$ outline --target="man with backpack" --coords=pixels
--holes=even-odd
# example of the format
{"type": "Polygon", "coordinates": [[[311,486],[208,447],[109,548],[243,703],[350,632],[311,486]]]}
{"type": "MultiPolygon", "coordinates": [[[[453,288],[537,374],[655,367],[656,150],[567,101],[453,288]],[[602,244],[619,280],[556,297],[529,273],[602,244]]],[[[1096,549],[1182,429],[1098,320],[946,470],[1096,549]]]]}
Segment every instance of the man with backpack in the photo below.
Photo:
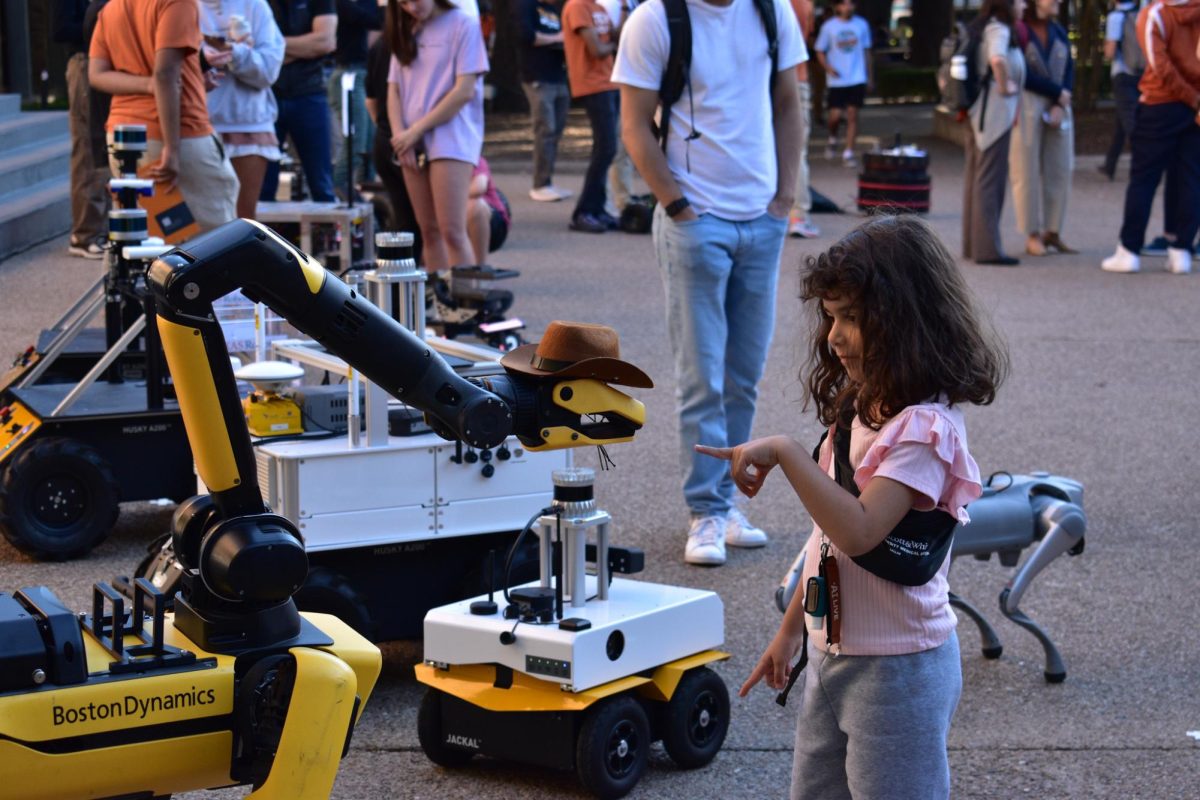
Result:
{"type": "Polygon", "coordinates": [[[1127,274],[1140,271],[1140,255],[1153,198],[1164,172],[1176,178],[1167,188],[1165,229],[1176,236],[1167,249],[1167,271],[1180,275],[1192,271],[1192,251],[1200,221],[1200,92],[1200,0],[1160,0],[1141,10],[1137,22],[1138,41],[1143,44],[1147,65],[1139,84],[1140,97],[1132,136],[1133,154],[1119,243],[1115,253],[1101,263],[1103,270],[1127,274]]]}
{"type": "Polygon", "coordinates": [[[733,502],[734,487],[725,463],[693,453],[695,443],[734,446],[749,440],[757,393],[773,329],[779,262],[797,179],[797,156],[802,126],[795,67],[808,58],[793,11],[782,0],[649,0],[634,11],[625,27],[612,80],[620,86],[622,137],[636,167],[658,200],[652,231],[666,298],[668,330],[675,361],[684,498],[692,517],[684,556],[688,564],[724,564],[726,544],[753,548],[766,545],[767,534],[751,525],[733,502]],[[655,111],[662,104],[660,135],[656,136],[655,111]]]}
{"type": "Polygon", "coordinates": [[[1115,123],[1112,141],[1100,169],[1110,180],[1114,179],[1118,160],[1123,150],[1127,138],[1132,134],[1139,93],[1138,84],[1145,67],[1145,58],[1137,39],[1136,24],[1138,4],[1135,0],[1128,0],[1116,4],[1107,16],[1104,49],[1105,58],[1111,62],[1112,91],[1116,107],[1115,123]]]}

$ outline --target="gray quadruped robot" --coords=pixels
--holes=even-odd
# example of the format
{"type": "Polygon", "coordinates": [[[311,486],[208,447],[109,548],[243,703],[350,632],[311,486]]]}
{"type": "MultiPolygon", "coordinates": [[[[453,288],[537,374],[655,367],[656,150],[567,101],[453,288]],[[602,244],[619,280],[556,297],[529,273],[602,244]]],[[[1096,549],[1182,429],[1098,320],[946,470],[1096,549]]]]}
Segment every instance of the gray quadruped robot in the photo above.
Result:
{"type": "MultiPolygon", "coordinates": [[[[999,608],[1005,617],[1033,634],[1042,646],[1045,654],[1044,678],[1050,683],[1061,683],[1066,677],[1065,663],[1059,651],[1043,628],[1019,609],[1020,600],[1038,574],[1063,554],[1074,556],[1084,552],[1086,519],[1083,509],[1083,485],[1076,480],[1042,471],[1034,471],[1027,475],[996,472],[987,479],[982,496],[968,506],[971,522],[954,528],[951,557],[971,556],[985,562],[995,553],[1003,567],[1017,567],[1023,550],[1037,545],[1034,551],[1019,567],[999,595],[999,608]]],[[[999,637],[981,613],[967,600],[951,592],[950,605],[966,614],[977,626],[981,636],[983,657],[990,659],[999,659],[1003,650],[999,637]]],[[[799,582],[803,570],[804,556],[803,550],[790,568],[775,593],[776,606],[784,612],[799,582]]]]}
{"type": "Polygon", "coordinates": [[[723,603],[714,592],[612,577],[641,571],[645,560],[641,551],[610,545],[611,516],[595,504],[593,470],[572,468],[554,472],[554,501],[531,520],[522,534],[537,533],[540,580],[505,591],[503,606],[492,594],[432,609],[424,621],[424,663],[416,666],[417,679],[428,687],[418,713],[418,731],[421,748],[432,761],[444,767],[461,767],[477,754],[575,772],[583,786],[600,798],[618,798],[629,792],[643,775],[651,743],[661,740],[669,757],[684,769],[709,764],[724,743],[731,709],[724,680],[707,666],[730,656],[717,649],[723,642],[723,603]]]}

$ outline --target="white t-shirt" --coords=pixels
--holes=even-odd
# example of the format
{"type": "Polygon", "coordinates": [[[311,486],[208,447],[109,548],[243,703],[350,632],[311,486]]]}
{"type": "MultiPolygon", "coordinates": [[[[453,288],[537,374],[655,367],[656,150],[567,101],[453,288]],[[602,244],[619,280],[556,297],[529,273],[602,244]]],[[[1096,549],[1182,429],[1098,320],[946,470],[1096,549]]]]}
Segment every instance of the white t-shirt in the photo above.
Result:
{"type": "MultiPolygon", "coordinates": [[[[697,214],[710,213],[726,220],[741,221],[761,217],[776,192],[778,178],[769,80],[770,64],[765,31],[754,0],[733,0],[729,6],[717,6],[701,0],[686,0],[692,29],[691,98],[687,87],[672,107],[667,149],[668,167],[697,214]],[[693,129],[699,137],[686,140],[693,129]]],[[[613,82],[658,92],[669,55],[670,45],[663,0],[649,0],[636,8],[625,25],[612,77],[613,82]]],[[[778,34],[778,71],[790,70],[809,58],[794,14],[785,0],[774,0],[778,34]]]]}
{"type": "Polygon", "coordinates": [[[836,88],[867,84],[866,51],[873,46],[869,25],[861,16],[853,16],[847,21],[835,16],[829,19],[822,25],[814,49],[824,53],[829,66],[838,73],[837,78],[830,75],[827,79],[827,86],[836,88]]]}

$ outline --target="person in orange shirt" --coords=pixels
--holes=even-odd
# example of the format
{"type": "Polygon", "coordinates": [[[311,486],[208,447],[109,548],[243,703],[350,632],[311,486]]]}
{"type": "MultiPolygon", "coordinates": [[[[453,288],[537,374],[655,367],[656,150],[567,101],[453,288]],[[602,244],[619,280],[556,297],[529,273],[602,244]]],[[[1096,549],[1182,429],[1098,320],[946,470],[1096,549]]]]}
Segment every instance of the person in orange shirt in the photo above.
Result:
{"type": "Polygon", "coordinates": [[[570,225],[573,230],[600,234],[617,227],[617,220],[605,213],[607,196],[606,175],[616,153],[618,104],[619,94],[611,79],[616,43],[613,36],[613,24],[606,10],[594,0],[568,0],[563,9],[562,22],[569,86],[572,98],[582,98],[591,124],[593,139],[590,161],[570,225]]]}
{"type": "MultiPolygon", "coordinates": [[[[199,10],[195,0],[110,0],[99,15],[89,51],[88,76],[93,88],[114,95],[106,126],[109,136],[116,125],[139,124],[147,127],[148,147],[139,166],[150,164],[149,176],[170,190],[178,187],[194,219],[203,231],[235,218],[239,182],[211,126],[208,115],[205,86],[198,55],[201,43],[199,10]]],[[[118,174],[116,161],[111,164],[114,175],[118,174]]]]}

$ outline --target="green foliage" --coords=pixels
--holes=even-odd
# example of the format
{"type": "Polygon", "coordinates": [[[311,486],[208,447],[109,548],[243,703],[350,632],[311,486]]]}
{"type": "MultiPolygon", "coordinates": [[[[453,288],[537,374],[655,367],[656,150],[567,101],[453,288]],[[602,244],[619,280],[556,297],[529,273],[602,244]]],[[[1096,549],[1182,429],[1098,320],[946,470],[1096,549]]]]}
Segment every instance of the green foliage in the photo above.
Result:
{"type": "Polygon", "coordinates": [[[937,67],[894,66],[888,65],[879,67],[875,75],[876,93],[885,103],[908,102],[936,102],[939,95],[936,79],[937,67]]]}
{"type": "Polygon", "coordinates": [[[44,108],[40,99],[27,99],[22,101],[21,108],[22,111],[64,111],[68,110],[68,104],[66,96],[58,97],[51,95],[47,104],[44,108]]]}

